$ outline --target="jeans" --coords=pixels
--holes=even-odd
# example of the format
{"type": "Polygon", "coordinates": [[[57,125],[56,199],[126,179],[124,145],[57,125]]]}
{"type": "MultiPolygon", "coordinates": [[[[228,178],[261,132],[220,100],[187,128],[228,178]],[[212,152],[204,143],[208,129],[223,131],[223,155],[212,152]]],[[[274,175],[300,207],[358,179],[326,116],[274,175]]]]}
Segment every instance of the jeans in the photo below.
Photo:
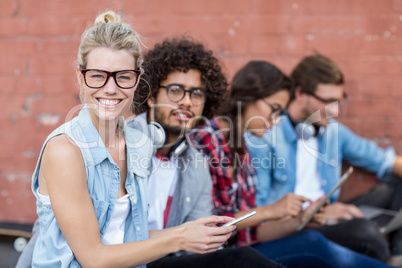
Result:
{"type": "Polygon", "coordinates": [[[384,263],[353,251],[328,240],[320,233],[315,231],[306,231],[283,238],[268,242],[260,243],[251,246],[256,249],[269,258],[288,267],[313,268],[318,268],[327,267],[331,268],[340,267],[344,268],[353,267],[377,268],[386,267],[391,267],[384,263]]]}
{"type": "MultiPolygon", "coordinates": [[[[348,202],[349,203],[359,206],[360,205],[367,205],[391,210],[398,211],[402,208],[402,179],[394,177],[391,181],[386,183],[382,183],[375,187],[365,194],[355,198],[348,202]]],[[[389,239],[391,251],[392,255],[402,255],[402,228],[397,230],[389,234],[389,239]]]]}
{"type": "Polygon", "coordinates": [[[241,247],[239,248],[231,248],[220,250],[206,254],[193,254],[177,256],[167,256],[147,264],[147,268],[181,268],[179,267],[188,268],[188,267],[195,268],[215,267],[218,268],[224,267],[233,268],[237,267],[240,268],[259,267],[276,268],[285,267],[268,259],[262,254],[256,250],[250,247],[241,247]]]}

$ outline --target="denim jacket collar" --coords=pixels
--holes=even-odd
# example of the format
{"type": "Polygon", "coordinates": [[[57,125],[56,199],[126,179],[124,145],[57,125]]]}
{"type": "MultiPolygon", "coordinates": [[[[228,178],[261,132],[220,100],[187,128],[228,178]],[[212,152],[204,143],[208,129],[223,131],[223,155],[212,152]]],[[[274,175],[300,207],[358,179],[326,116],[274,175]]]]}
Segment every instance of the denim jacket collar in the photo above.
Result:
{"type": "MultiPolygon", "coordinates": [[[[105,146],[102,140],[99,136],[98,131],[93,123],[88,110],[88,106],[84,106],[80,112],[78,116],[78,120],[87,144],[96,144],[96,146],[89,145],[94,153],[93,156],[94,165],[98,165],[107,158],[112,164],[116,165],[109,152],[105,146]]],[[[130,158],[133,157],[133,154],[138,154],[138,150],[141,150],[142,145],[144,145],[146,141],[142,135],[139,135],[140,132],[134,130],[133,128],[129,127],[124,123],[124,132],[126,143],[126,147],[127,151],[126,156],[128,160],[127,171],[135,174],[142,177],[147,177],[146,169],[141,168],[140,161],[130,161],[130,158]]]]}
{"type": "Polygon", "coordinates": [[[286,140],[287,140],[291,143],[297,143],[297,141],[298,137],[294,128],[292,124],[288,115],[285,115],[281,117],[280,123],[284,133],[286,140]]]}

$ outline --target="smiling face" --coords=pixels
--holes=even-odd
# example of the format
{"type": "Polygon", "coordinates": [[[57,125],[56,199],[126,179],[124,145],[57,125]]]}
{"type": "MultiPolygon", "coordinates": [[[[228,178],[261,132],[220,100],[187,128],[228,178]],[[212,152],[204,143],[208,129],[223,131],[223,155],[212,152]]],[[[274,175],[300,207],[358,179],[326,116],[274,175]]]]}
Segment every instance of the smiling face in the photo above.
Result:
{"type": "MultiPolygon", "coordinates": [[[[160,88],[156,97],[156,98],[150,97],[147,102],[150,108],[149,113],[150,119],[158,122],[169,132],[169,138],[175,140],[178,136],[191,130],[196,125],[198,116],[201,116],[204,108],[204,104],[195,106],[191,100],[188,91],[180,101],[174,102],[169,99],[166,88],[160,88]]],[[[160,82],[160,86],[166,86],[172,84],[182,85],[185,89],[199,88],[203,88],[201,80],[201,74],[199,70],[191,69],[187,72],[175,71],[169,74],[165,80],[160,82]]]]}
{"type": "Polygon", "coordinates": [[[263,136],[265,132],[271,128],[273,124],[279,124],[279,112],[283,110],[286,106],[289,100],[289,92],[286,90],[281,90],[270,96],[263,99],[260,99],[254,102],[247,104],[245,108],[241,118],[242,120],[241,124],[245,126],[244,132],[249,131],[254,135],[259,137],[263,136]]]}
{"type": "MultiPolygon", "coordinates": [[[[86,85],[82,74],[79,68],[77,68],[77,78],[81,91],[82,101],[88,106],[91,117],[95,124],[98,125],[99,120],[107,122],[115,121],[129,109],[132,103],[135,90],[138,84],[133,88],[125,89],[119,88],[112,77],[109,77],[107,82],[102,88],[91,88],[86,85]]],[[[132,54],[125,50],[117,50],[102,47],[93,49],[87,56],[88,63],[85,69],[95,69],[113,72],[123,70],[131,70],[136,69],[135,60],[132,54]]]]}

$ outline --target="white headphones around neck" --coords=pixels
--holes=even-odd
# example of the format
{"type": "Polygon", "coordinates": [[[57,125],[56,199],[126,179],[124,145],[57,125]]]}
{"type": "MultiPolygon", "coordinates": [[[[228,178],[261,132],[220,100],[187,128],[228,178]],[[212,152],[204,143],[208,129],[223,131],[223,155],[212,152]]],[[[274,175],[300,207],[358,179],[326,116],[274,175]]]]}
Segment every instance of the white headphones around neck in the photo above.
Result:
{"type": "Polygon", "coordinates": [[[155,121],[152,121],[148,123],[149,135],[151,140],[156,148],[157,149],[159,149],[163,147],[167,142],[168,138],[168,134],[161,124],[155,121]]]}
{"type": "Polygon", "coordinates": [[[325,128],[324,126],[316,126],[306,121],[300,121],[295,124],[295,131],[299,139],[300,138],[306,140],[307,140],[313,136],[318,137],[324,134],[325,128]]]}
{"type": "MultiPolygon", "coordinates": [[[[152,121],[148,123],[149,134],[150,138],[154,145],[157,150],[165,146],[168,140],[168,133],[161,124],[155,121],[152,121]]],[[[187,143],[186,138],[182,138],[182,139],[174,144],[169,151],[168,155],[166,156],[169,158],[172,156],[176,157],[182,154],[183,151],[187,149],[187,143]]]]}

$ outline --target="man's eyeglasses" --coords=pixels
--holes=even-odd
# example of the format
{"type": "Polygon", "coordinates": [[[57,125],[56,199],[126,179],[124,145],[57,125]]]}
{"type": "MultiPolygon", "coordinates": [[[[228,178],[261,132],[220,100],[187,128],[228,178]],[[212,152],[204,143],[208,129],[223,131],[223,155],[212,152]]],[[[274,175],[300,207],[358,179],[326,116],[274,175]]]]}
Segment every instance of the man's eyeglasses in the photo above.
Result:
{"type": "Polygon", "coordinates": [[[313,97],[323,103],[328,104],[336,102],[340,102],[346,99],[347,99],[347,95],[344,91],[343,96],[343,98],[341,99],[329,98],[331,99],[325,99],[320,97],[313,92],[302,92],[313,97]]]}
{"type": "Polygon", "coordinates": [[[132,88],[137,84],[139,76],[140,76],[141,72],[140,70],[123,70],[112,72],[102,70],[94,69],[81,69],[81,73],[83,74],[85,83],[88,87],[93,88],[100,88],[106,85],[110,77],[114,77],[113,78],[117,86],[123,89],[128,89],[132,88]]]}
{"type": "Polygon", "coordinates": [[[282,115],[284,111],[281,106],[275,106],[271,104],[264,99],[261,99],[266,105],[270,107],[271,111],[271,113],[269,117],[271,121],[274,121],[278,119],[280,115],[282,115]]]}
{"type": "Polygon", "coordinates": [[[161,88],[165,88],[167,91],[167,95],[170,101],[174,102],[178,102],[184,98],[186,93],[188,92],[189,94],[190,99],[193,105],[198,106],[198,105],[202,105],[206,102],[208,95],[206,91],[201,88],[196,88],[198,87],[191,88],[188,90],[185,89],[183,85],[177,84],[171,84],[164,86],[160,86],[161,88]]]}

